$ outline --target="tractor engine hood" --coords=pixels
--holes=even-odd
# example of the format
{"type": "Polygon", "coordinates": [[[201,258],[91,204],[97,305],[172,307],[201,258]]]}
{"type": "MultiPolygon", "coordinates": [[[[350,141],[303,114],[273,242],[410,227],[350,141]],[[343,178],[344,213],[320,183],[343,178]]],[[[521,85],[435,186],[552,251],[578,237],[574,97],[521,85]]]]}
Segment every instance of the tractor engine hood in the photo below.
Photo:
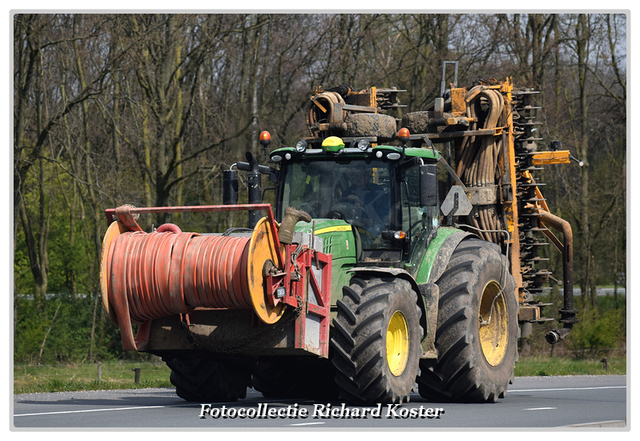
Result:
{"type": "Polygon", "coordinates": [[[329,219],[320,218],[307,222],[301,221],[297,223],[295,230],[299,232],[311,233],[323,240],[323,248],[322,252],[333,256],[333,260],[340,259],[352,259],[354,264],[360,249],[360,245],[356,238],[357,232],[354,232],[354,227],[343,220],[329,219]]]}

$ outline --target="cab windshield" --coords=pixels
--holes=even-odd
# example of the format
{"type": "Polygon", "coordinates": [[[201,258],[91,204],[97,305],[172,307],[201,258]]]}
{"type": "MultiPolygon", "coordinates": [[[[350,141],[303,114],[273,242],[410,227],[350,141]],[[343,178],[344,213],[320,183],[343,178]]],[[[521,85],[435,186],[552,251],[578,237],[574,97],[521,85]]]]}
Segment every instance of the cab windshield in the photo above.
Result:
{"type": "Polygon", "coordinates": [[[305,211],[315,218],[343,219],[357,228],[365,248],[372,249],[389,247],[389,242],[381,240],[381,233],[390,228],[392,198],[389,165],[380,160],[373,160],[368,163],[362,160],[340,161],[327,160],[323,161],[297,162],[289,163],[284,183],[282,204],[283,208],[289,206],[305,211]]]}

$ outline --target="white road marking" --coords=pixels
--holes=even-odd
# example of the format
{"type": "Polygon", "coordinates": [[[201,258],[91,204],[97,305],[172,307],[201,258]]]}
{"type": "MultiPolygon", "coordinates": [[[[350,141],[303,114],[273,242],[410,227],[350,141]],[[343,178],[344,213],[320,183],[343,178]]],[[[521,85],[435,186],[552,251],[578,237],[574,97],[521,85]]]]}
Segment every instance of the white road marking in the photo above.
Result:
{"type": "Polygon", "coordinates": [[[555,410],[558,408],[554,407],[541,407],[537,408],[527,408],[522,410],[529,411],[548,410],[555,410]]]}
{"type": "Polygon", "coordinates": [[[299,426],[312,425],[325,424],[325,422],[310,422],[306,423],[299,423],[291,424],[291,426],[299,426]]]}
{"type": "Polygon", "coordinates": [[[168,408],[173,407],[184,407],[193,406],[193,404],[185,405],[168,405],[146,406],[127,407],[115,408],[84,409],[84,410],[57,411],[49,412],[44,412],[21,414],[14,414],[14,417],[32,416],[53,415],[63,414],[86,413],[96,412],[119,411],[127,410],[146,409],[168,408]]]}
{"type": "Polygon", "coordinates": [[[528,392],[532,392],[555,391],[567,391],[590,390],[615,389],[625,389],[627,386],[604,386],[602,387],[586,387],[564,388],[557,388],[535,389],[513,389],[515,390],[508,389],[506,393],[528,392]]]}

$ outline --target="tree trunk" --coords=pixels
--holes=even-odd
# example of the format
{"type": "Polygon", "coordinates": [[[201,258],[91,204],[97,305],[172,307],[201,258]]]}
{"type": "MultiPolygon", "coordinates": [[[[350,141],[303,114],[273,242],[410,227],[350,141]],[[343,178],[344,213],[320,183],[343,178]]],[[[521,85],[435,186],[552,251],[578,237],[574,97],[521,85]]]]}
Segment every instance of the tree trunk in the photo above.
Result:
{"type": "Polygon", "coordinates": [[[62,303],[60,302],[59,302],[56,309],[50,324],[49,328],[45,331],[42,342],[41,342],[39,354],[39,359],[43,358],[42,357],[46,341],[53,327],[53,325],[58,315],[60,307],[62,303]]]}
{"type": "MultiPolygon", "coordinates": [[[[576,147],[577,153],[585,166],[580,167],[581,183],[580,189],[581,213],[581,233],[584,262],[584,271],[581,283],[583,302],[588,300],[592,277],[593,246],[591,237],[589,209],[590,205],[590,190],[588,150],[589,140],[588,105],[587,99],[588,45],[590,34],[588,18],[585,14],[580,14],[576,27],[576,37],[578,65],[579,108],[580,134],[580,142],[576,147]]],[[[590,300],[593,307],[595,304],[595,295],[592,294],[590,300]]]]}

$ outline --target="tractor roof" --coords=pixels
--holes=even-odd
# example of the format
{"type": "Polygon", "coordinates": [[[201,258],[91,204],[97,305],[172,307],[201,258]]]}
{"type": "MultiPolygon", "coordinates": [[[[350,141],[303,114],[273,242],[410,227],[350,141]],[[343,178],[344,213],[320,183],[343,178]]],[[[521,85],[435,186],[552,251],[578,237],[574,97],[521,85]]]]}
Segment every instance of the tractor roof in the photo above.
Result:
{"type": "Polygon", "coordinates": [[[424,148],[408,147],[404,148],[399,146],[383,145],[378,145],[371,147],[371,143],[364,138],[351,141],[346,138],[347,143],[338,141],[342,139],[335,137],[331,137],[319,148],[314,145],[310,145],[305,142],[300,142],[294,147],[286,147],[277,149],[270,153],[270,157],[272,161],[277,163],[283,160],[318,160],[347,158],[352,159],[385,158],[393,161],[401,159],[403,157],[414,157],[426,159],[428,162],[437,161],[441,153],[434,148],[424,148]]]}

